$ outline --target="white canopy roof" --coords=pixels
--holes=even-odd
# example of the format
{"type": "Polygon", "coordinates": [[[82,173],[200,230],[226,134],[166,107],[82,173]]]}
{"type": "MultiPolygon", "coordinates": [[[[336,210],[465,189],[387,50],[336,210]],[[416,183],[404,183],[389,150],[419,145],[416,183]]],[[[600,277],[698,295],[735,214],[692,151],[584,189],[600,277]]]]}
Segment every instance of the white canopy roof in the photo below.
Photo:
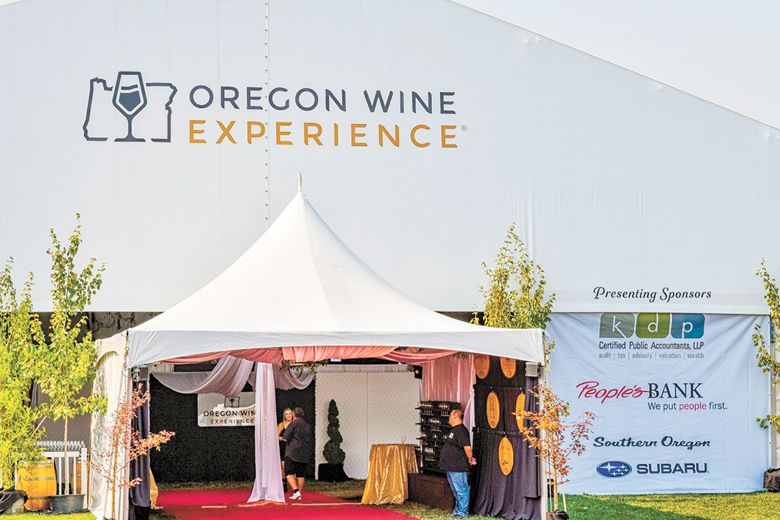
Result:
{"type": "Polygon", "coordinates": [[[543,362],[543,332],[538,329],[500,329],[474,325],[441,315],[418,304],[396,290],[360,260],[333,232],[299,191],[274,223],[247,252],[206,286],[159,316],[129,331],[129,364],[133,366],[180,357],[241,349],[299,346],[395,346],[448,349],[543,362]]]}

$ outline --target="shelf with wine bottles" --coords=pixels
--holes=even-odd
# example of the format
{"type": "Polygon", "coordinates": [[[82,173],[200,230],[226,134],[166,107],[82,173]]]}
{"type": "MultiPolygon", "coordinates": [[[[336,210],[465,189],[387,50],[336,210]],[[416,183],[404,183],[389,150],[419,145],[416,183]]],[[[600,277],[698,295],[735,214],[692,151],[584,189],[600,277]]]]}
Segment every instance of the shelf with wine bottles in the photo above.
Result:
{"type": "Polygon", "coordinates": [[[441,472],[438,468],[440,452],[447,434],[451,428],[448,421],[450,412],[454,409],[460,408],[460,404],[456,402],[444,401],[422,401],[418,407],[420,419],[416,424],[420,425],[421,434],[418,438],[420,449],[423,471],[437,473],[441,472]]]}

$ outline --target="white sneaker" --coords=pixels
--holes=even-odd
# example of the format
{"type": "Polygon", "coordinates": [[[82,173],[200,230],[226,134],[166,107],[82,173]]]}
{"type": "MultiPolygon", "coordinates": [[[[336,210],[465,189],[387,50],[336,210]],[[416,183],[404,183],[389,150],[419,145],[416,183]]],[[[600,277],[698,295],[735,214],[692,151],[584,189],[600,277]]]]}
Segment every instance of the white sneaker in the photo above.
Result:
{"type": "Polygon", "coordinates": [[[293,494],[292,496],[291,494],[290,500],[300,500],[302,497],[301,493],[299,491],[295,491],[293,494]]]}

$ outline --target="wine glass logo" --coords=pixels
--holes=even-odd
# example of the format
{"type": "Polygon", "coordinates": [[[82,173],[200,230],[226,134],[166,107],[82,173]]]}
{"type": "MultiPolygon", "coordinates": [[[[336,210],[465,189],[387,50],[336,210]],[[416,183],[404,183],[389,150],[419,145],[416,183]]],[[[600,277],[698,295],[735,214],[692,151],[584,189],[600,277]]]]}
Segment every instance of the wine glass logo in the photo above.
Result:
{"type": "Polygon", "coordinates": [[[147,105],[147,98],[143,80],[140,72],[133,72],[123,71],[118,73],[113,96],[113,104],[124,116],[127,120],[128,131],[126,137],[114,139],[117,142],[144,142],[146,139],[136,137],[132,135],[132,124],[133,118],[147,105]]]}

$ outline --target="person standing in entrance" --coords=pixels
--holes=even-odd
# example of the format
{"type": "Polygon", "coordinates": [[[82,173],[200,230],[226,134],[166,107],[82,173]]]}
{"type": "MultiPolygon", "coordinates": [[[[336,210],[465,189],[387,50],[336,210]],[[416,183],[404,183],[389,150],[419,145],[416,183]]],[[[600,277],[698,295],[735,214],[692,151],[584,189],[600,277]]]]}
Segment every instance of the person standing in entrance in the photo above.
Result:
{"type": "MultiPolygon", "coordinates": [[[[284,474],[285,442],[283,436],[286,429],[290,424],[294,417],[293,409],[287,408],[283,412],[283,417],[282,422],[278,423],[277,429],[279,438],[279,444],[282,476],[284,474]]],[[[287,483],[285,477],[283,477],[285,491],[287,491],[286,487],[287,483]]]]}
{"type": "Polygon", "coordinates": [[[468,481],[468,473],[470,465],[475,465],[476,461],[473,456],[469,433],[467,429],[463,424],[463,413],[459,408],[451,411],[448,421],[452,428],[445,438],[445,442],[441,450],[439,464],[440,468],[446,472],[448,481],[455,499],[455,506],[452,516],[464,518],[469,516],[468,510],[470,494],[470,489],[468,481]]]}
{"type": "Polygon", "coordinates": [[[311,461],[311,455],[313,451],[313,441],[311,427],[304,421],[304,412],[299,406],[294,409],[294,418],[284,432],[283,437],[286,443],[284,466],[284,470],[288,485],[292,488],[293,494],[289,499],[294,500],[301,500],[304,483],[304,476],[307,466],[311,461]]]}

